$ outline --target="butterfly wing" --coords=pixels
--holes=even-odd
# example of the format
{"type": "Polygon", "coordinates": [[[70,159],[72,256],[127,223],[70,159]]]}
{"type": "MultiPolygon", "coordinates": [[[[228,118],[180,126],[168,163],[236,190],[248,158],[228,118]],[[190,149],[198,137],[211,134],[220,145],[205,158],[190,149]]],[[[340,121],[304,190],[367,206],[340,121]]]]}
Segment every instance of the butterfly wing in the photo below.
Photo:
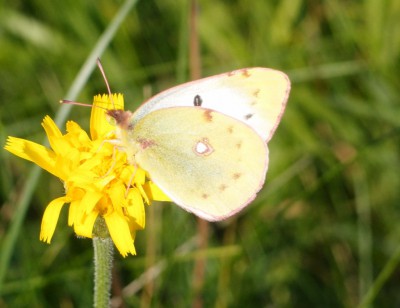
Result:
{"type": "Polygon", "coordinates": [[[268,149],[262,138],[249,126],[228,116],[208,109],[196,107],[176,107],[161,109],[150,113],[136,123],[127,146],[135,147],[134,160],[138,165],[149,173],[152,179],[174,202],[183,208],[205,219],[212,221],[224,219],[234,214],[251,202],[263,185],[268,164],[268,149]]]}
{"type": "Polygon", "coordinates": [[[148,100],[137,109],[133,117],[135,123],[152,111],[164,108],[180,106],[194,106],[194,101],[201,102],[201,107],[218,111],[244,122],[255,130],[267,142],[270,140],[278,124],[283,113],[290,90],[290,82],[287,76],[282,72],[276,70],[265,68],[246,68],[190,82],[164,91],[148,100]]]}

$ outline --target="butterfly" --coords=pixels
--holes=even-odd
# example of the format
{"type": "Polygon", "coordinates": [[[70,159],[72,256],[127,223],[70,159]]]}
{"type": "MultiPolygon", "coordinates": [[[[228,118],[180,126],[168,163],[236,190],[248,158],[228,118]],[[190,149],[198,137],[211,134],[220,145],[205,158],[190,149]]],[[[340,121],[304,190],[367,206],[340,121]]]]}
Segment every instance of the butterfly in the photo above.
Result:
{"type": "Polygon", "coordinates": [[[153,181],[180,207],[208,221],[217,221],[225,219],[240,211],[254,199],[264,183],[269,161],[267,144],[275,131],[283,114],[290,90],[290,79],[282,72],[267,68],[254,67],[237,70],[182,84],[162,92],[146,101],[134,112],[119,110],[108,110],[107,114],[115,119],[119,147],[126,151],[129,162],[147,171],[153,181]]]}

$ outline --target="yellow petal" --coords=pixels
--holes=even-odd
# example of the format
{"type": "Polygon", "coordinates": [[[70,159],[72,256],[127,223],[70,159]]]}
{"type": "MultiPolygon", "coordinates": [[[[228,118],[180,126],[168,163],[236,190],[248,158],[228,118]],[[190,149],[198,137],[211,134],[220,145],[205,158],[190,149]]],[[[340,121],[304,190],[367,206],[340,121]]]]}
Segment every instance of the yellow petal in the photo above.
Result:
{"type": "Polygon", "coordinates": [[[107,119],[106,112],[103,108],[110,109],[124,109],[124,102],[122,94],[114,94],[111,101],[108,95],[96,95],[94,98],[92,111],[90,121],[90,132],[92,140],[102,139],[103,138],[115,130],[115,126],[110,124],[107,119]]]}
{"type": "Polygon", "coordinates": [[[70,226],[74,225],[74,228],[78,226],[81,227],[81,225],[86,224],[85,220],[93,213],[97,216],[99,211],[92,211],[95,207],[99,200],[103,196],[99,193],[95,192],[88,192],[86,191],[82,198],[78,200],[71,202],[69,213],[68,222],[70,226]]]}
{"type": "Polygon", "coordinates": [[[66,148],[66,150],[65,154],[61,155],[57,155],[54,167],[56,173],[60,175],[59,177],[66,181],[67,179],[70,175],[73,170],[76,170],[77,166],[79,166],[80,158],[80,153],[77,149],[71,148],[66,148]]]}
{"type": "Polygon", "coordinates": [[[68,226],[73,226],[75,221],[78,214],[77,214],[79,210],[80,200],[78,201],[74,201],[70,203],[68,215],[68,226]]]}
{"type": "Polygon", "coordinates": [[[57,138],[53,136],[49,136],[48,138],[50,143],[53,150],[56,154],[62,155],[62,158],[67,157],[69,158],[69,153],[74,150],[75,150],[66,139],[67,138],[57,138]]]}
{"type": "Polygon", "coordinates": [[[92,238],[93,231],[93,227],[99,213],[95,212],[91,212],[86,215],[84,220],[80,223],[74,224],[74,231],[77,235],[89,238],[92,238]]]}
{"type": "Polygon", "coordinates": [[[144,185],[139,185],[141,186],[137,186],[137,188],[139,191],[141,196],[146,204],[150,205],[151,204],[151,200],[147,194],[144,189],[144,185]]]}
{"type": "Polygon", "coordinates": [[[100,193],[96,191],[87,191],[81,201],[80,208],[85,211],[84,212],[85,215],[89,215],[93,210],[96,205],[102,197],[103,195],[100,193]]]}
{"type": "Polygon", "coordinates": [[[62,197],[55,199],[49,203],[45,210],[42,220],[40,235],[40,240],[45,242],[50,243],[55,230],[61,209],[65,202],[68,202],[65,197],[62,197]]]}
{"type": "Polygon", "coordinates": [[[66,135],[67,139],[71,144],[73,146],[77,148],[81,147],[82,145],[86,145],[90,143],[91,141],[89,137],[85,131],[76,123],[72,121],[68,121],[66,125],[67,131],[68,132],[66,135]]]}
{"type": "Polygon", "coordinates": [[[171,200],[155,183],[151,181],[149,181],[143,185],[144,190],[146,194],[147,195],[148,195],[151,200],[164,201],[171,201],[171,200]]]}
{"type": "Polygon", "coordinates": [[[135,167],[136,171],[134,178],[134,184],[141,185],[143,185],[145,183],[146,177],[146,172],[142,169],[138,167],[135,167]]]}
{"type": "Polygon", "coordinates": [[[138,228],[143,229],[145,228],[145,212],[144,203],[140,193],[138,189],[130,189],[127,197],[128,201],[128,205],[126,208],[128,215],[134,220],[137,225],[138,228]]]}
{"type": "Polygon", "coordinates": [[[49,116],[45,116],[45,117],[42,122],[42,126],[44,129],[49,140],[50,146],[54,149],[52,141],[63,137],[61,132],[55,123],[49,116]]]}
{"type": "Polygon", "coordinates": [[[122,256],[126,257],[130,253],[135,256],[136,252],[134,246],[134,240],[130,231],[129,225],[127,221],[121,216],[114,212],[109,215],[104,216],[109,232],[114,243],[122,256]]]}
{"type": "Polygon", "coordinates": [[[112,203],[112,206],[108,205],[108,211],[107,213],[113,210],[118,212],[118,214],[123,215],[122,211],[122,207],[126,202],[125,196],[126,192],[126,188],[121,181],[114,181],[113,183],[107,191],[112,203]]]}
{"type": "Polygon", "coordinates": [[[15,137],[9,136],[6,141],[6,146],[5,144],[4,149],[10,152],[15,155],[27,160],[32,161],[32,158],[26,152],[26,144],[31,142],[32,146],[36,146],[42,150],[43,151],[49,150],[46,148],[36,143],[30,141],[15,137]]]}
{"type": "Polygon", "coordinates": [[[19,138],[12,137],[8,137],[6,144],[4,148],[8,151],[15,155],[25,159],[33,162],[50,173],[64,180],[64,176],[59,169],[55,168],[55,164],[57,157],[54,152],[43,146],[39,144],[26,140],[19,138]]]}

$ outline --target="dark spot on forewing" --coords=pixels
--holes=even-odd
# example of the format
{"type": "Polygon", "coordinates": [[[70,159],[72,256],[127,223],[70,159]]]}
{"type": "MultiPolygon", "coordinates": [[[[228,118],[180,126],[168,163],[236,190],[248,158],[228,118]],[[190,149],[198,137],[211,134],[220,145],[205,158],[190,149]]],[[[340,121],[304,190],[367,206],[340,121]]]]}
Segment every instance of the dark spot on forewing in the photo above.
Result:
{"type": "Polygon", "coordinates": [[[245,120],[248,120],[253,117],[254,114],[249,114],[245,115],[245,120]]]}
{"type": "Polygon", "coordinates": [[[203,102],[202,97],[201,99],[200,95],[196,95],[194,98],[193,104],[195,105],[193,106],[201,106],[203,102]]]}

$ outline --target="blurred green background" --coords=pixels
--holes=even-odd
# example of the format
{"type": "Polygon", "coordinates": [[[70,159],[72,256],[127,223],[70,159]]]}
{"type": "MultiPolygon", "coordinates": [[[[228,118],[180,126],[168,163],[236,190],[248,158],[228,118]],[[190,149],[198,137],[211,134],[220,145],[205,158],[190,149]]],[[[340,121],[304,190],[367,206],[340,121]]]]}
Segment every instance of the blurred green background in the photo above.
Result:
{"type": "MultiPolygon", "coordinates": [[[[120,302],[117,298],[123,296],[123,306],[162,307],[191,307],[195,301],[197,291],[193,270],[196,259],[205,258],[206,268],[201,295],[205,307],[400,307],[400,223],[400,165],[399,148],[400,98],[400,0],[323,1],[282,0],[278,1],[254,0],[221,1],[202,0],[199,5],[199,34],[203,77],[243,67],[262,66],[275,68],[286,72],[292,80],[292,91],[284,117],[270,144],[270,165],[265,186],[254,203],[234,218],[210,225],[208,248],[198,250],[194,242],[197,230],[197,219],[174,205],[159,203],[147,208],[147,226],[136,237],[137,256],[121,257],[116,251],[113,291],[116,307],[120,302]]],[[[40,124],[46,114],[54,118],[60,108],[58,102],[67,92],[99,38],[112,21],[124,2],[107,0],[63,1],[16,0],[0,2],[0,140],[3,145],[7,135],[43,142],[44,134],[40,124]]],[[[63,194],[63,186],[56,178],[44,173],[40,176],[21,225],[16,224],[20,200],[33,165],[2,150],[0,154],[0,236],[3,284],[0,290],[0,307],[87,307],[92,305],[92,244],[90,240],[76,238],[66,223],[67,207],[63,209],[51,246],[39,241],[40,222],[45,207],[53,199],[63,194]],[[5,238],[12,238],[10,229],[16,237],[16,245],[5,245],[5,238]],[[4,264],[8,253],[11,261],[4,264]]],[[[189,2],[182,0],[139,0],[100,55],[113,91],[124,93],[127,109],[134,110],[145,98],[162,90],[188,80],[188,38],[189,2]]],[[[77,101],[91,103],[94,94],[107,92],[101,74],[96,69],[82,85],[77,101]]],[[[90,112],[87,108],[74,107],[68,117],[88,129],[90,112]]]]}

